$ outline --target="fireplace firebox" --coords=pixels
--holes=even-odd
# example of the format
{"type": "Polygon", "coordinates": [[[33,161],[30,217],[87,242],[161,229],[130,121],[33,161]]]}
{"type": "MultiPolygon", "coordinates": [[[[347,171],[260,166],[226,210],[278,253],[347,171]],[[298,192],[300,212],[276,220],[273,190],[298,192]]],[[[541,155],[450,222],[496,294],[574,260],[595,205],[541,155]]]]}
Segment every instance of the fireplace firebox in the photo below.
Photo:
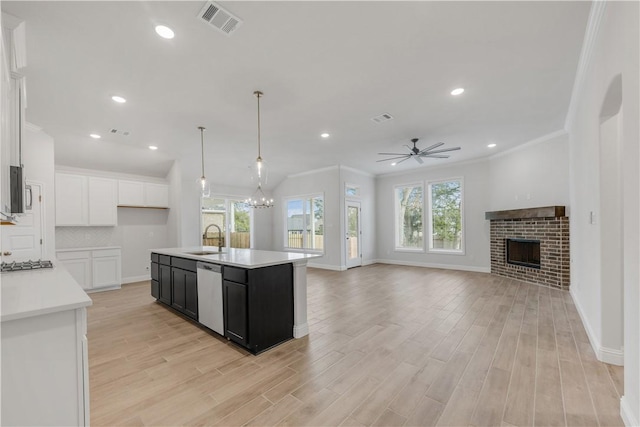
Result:
{"type": "Polygon", "coordinates": [[[520,239],[508,239],[506,241],[506,259],[508,264],[518,265],[537,269],[541,269],[540,258],[540,240],[520,239]]]}

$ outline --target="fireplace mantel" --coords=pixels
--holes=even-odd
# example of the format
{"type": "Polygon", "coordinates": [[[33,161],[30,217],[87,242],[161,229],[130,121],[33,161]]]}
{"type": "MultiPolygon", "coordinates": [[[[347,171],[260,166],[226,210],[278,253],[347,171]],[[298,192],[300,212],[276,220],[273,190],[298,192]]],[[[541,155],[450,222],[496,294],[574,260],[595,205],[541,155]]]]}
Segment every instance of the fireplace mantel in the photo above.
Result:
{"type": "Polygon", "coordinates": [[[565,206],[549,206],[545,207],[541,207],[524,209],[507,210],[499,211],[485,212],[485,220],[501,220],[514,219],[537,218],[556,218],[565,217],[565,206]]]}

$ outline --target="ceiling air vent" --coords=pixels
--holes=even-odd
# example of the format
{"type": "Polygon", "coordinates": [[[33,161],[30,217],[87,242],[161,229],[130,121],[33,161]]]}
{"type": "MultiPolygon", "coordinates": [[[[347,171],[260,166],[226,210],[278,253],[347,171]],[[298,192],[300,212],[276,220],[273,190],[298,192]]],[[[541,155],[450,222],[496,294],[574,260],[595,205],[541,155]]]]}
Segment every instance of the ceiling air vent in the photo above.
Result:
{"type": "Polygon", "coordinates": [[[109,131],[110,134],[114,134],[124,136],[129,136],[130,134],[130,132],[128,131],[124,131],[113,128],[112,127],[109,131]]]}
{"type": "Polygon", "coordinates": [[[242,20],[229,12],[216,3],[208,1],[198,15],[198,18],[212,27],[229,36],[242,24],[242,20]]]}
{"type": "Polygon", "coordinates": [[[372,118],[370,119],[373,121],[379,124],[393,119],[393,115],[392,117],[389,113],[384,113],[380,115],[372,118]]]}

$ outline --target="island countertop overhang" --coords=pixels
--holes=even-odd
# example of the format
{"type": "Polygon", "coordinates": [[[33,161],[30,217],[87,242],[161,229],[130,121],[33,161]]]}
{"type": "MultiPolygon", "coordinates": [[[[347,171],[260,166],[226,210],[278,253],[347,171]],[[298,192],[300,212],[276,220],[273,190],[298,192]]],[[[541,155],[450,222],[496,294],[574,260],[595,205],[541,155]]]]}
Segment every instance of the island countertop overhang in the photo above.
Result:
{"type": "Polygon", "coordinates": [[[316,258],[323,255],[305,253],[270,251],[250,249],[239,249],[231,248],[219,253],[204,255],[198,255],[193,253],[200,252],[217,252],[217,247],[209,246],[195,246],[192,247],[153,249],[149,252],[154,253],[216,264],[233,266],[251,269],[291,263],[295,264],[300,263],[306,264],[308,259],[316,258]]]}

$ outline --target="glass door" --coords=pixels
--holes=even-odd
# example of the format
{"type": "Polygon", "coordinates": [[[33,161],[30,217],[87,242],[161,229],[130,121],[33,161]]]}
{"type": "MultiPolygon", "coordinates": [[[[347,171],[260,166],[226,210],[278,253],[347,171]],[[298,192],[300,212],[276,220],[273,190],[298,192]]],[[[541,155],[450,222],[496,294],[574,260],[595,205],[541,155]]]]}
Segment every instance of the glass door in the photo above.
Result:
{"type": "Polygon", "coordinates": [[[347,201],[346,204],[346,262],[347,268],[350,268],[362,265],[361,248],[361,231],[360,220],[361,210],[359,202],[347,201]]]}

